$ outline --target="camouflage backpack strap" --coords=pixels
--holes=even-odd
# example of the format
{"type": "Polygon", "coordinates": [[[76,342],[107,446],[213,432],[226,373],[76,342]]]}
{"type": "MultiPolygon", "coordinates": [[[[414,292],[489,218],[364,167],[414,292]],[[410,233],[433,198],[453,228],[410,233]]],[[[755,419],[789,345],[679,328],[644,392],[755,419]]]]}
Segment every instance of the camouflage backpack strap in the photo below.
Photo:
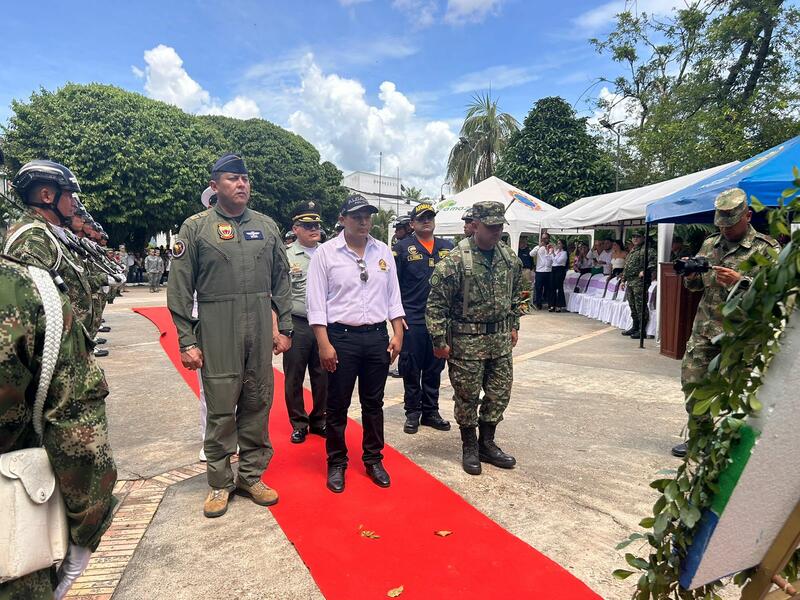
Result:
{"type": "Polygon", "coordinates": [[[463,298],[462,317],[466,319],[468,312],[470,286],[473,272],[473,258],[469,238],[464,238],[459,242],[458,247],[461,254],[464,269],[463,288],[463,298]]]}
{"type": "Polygon", "coordinates": [[[43,436],[44,423],[43,409],[59,354],[63,329],[63,312],[60,295],[50,274],[46,271],[29,265],[28,269],[42,301],[45,319],[45,333],[40,378],[36,393],[33,411],[33,422],[34,428],[41,442],[43,436]]]}
{"type": "Polygon", "coordinates": [[[509,298],[511,298],[513,293],[513,285],[514,277],[513,272],[515,264],[514,260],[515,256],[511,252],[510,248],[504,244],[497,244],[501,255],[508,267],[507,276],[507,281],[509,298]]]}

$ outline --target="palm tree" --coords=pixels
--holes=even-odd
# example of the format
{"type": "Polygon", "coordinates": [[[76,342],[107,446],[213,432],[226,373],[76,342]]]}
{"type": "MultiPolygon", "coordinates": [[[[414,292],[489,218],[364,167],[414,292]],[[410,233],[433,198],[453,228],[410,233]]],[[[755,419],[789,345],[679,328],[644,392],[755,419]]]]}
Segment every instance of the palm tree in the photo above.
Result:
{"type": "Polygon", "coordinates": [[[447,171],[449,179],[457,192],[462,190],[489,177],[493,174],[497,160],[506,146],[511,135],[519,129],[520,124],[512,115],[498,111],[497,100],[492,98],[490,91],[483,95],[475,94],[468,108],[460,133],[459,140],[450,152],[447,171]]]}
{"type": "Polygon", "coordinates": [[[372,216],[372,227],[370,233],[373,237],[386,243],[388,243],[387,239],[389,223],[394,219],[395,215],[394,211],[390,209],[389,210],[379,209],[377,213],[372,216]]]}
{"type": "Polygon", "coordinates": [[[401,186],[402,190],[402,194],[408,204],[410,200],[419,203],[422,199],[422,189],[411,186],[409,187],[401,186]]]}

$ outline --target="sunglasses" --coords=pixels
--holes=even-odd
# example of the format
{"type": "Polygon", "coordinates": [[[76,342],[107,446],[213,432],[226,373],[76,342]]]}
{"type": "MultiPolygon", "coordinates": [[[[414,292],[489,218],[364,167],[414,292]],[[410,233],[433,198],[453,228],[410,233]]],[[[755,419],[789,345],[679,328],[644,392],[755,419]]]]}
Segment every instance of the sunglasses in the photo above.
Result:
{"type": "Polygon", "coordinates": [[[315,230],[319,230],[320,228],[320,224],[318,223],[297,223],[299,226],[306,230],[312,231],[315,230]]]}
{"type": "Polygon", "coordinates": [[[366,262],[362,259],[357,259],[356,263],[360,270],[360,278],[362,282],[367,282],[369,278],[369,275],[366,269],[366,262]]]}

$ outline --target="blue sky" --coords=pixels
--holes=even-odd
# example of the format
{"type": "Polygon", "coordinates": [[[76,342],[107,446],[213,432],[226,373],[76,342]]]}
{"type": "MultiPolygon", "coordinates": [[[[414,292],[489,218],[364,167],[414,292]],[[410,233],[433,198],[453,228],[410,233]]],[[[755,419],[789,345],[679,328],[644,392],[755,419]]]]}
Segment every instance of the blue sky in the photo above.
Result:
{"type": "MultiPolygon", "coordinates": [[[[625,8],[625,0],[574,0],[567,2],[520,0],[331,0],[307,1],[206,0],[113,2],[48,0],[31,6],[17,1],[3,8],[4,24],[0,44],[5,63],[0,71],[0,124],[8,121],[11,99],[24,99],[40,87],[52,90],[69,81],[109,83],[172,103],[191,113],[220,113],[242,118],[260,116],[302,134],[342,170],[377,170],[378,152],[383,152],[386,171],[400,168],[403,179],[438,194],[448,151],[457,137],[465,106],[474,92],[492,87],[503,109],[522,120],[536,99],[551,95],[564,96],[582,114],[591,115],[602,85],[579,98],[598,76],[614,77],[617,67],[594,52],[587,39],[611,30],[614,14],[625,8]]],[[[637,9],[665,13],[682,0],[638,0],[637,9]]]]}

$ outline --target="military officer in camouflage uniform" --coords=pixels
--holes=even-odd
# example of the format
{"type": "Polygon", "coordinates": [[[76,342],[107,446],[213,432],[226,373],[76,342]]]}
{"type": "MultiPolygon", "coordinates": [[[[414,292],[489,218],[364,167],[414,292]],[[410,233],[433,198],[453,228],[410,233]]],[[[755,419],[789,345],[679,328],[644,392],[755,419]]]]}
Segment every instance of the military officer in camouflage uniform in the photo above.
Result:
{"type": "MultiPolygon", "coordinates": [[[[60,338],[60,348],[45,402],[43,438],[41,443],[33,425],[33,407],[42,367],[45,330],[43,302],[27,266],[7,258],[0,258],[0,337],[3,341],[0,361],[0,454],[43,445],[47,452],[66,506],[70,533],[68,554],[60,570],[46,569],[0,585],[0,599],[37,600],[63,596],[84,569],[110,523],[115,502],[112,493],[117,474],[108,441],[105,401],[108,391],[103,374],[90,353],[91,343],[67,296],[54,291],[55,310],[63,312],[63,327],[60,338]]],[[[39,277],[48,278],[46,271],[37,269],[39,277]]]]}
{"type": "Polygon", "coordinates": [[[80,246],[72,241],[64,229],[71,224],[76,204],[74,195],[81,190],[77,180],[67,167],[48,160],[34,160],[22,166],[11,184],[28,209],[19,219],[9,225],[2,253],[42,268],[58,272],[67,287],[67,291],[75,316],[89,332],[92,328],[95,314],[92,299],[92,286],[80,252],[80,246]]]}
{"type": "MultiPolygon", "coordinates": [[[[779,251],[779,244],[772,238],[755,230],[750,223],[752,211],[748,208],[746,194],[737,187],[723,192],[716,198],[714,223],[720,232],[707,237],[697,255],[707,257],[712,269],[702,274],[689,274],[684,277],[684,285],[688,290],[704,292],[697,311],[682,363],[681,374],[682,387],[687,400],[686,407],[691,419],[692,402],[689,397],[695,385],[705,378],[710,362],[720,351],[712,340],[723,332],[723,319],[721,309],[732,290],[743,291],[748,288],[758,269],[754,269],[746,274],[739,272],[739,265],[754,254],[769,256],[771,250],[779,251]]],[[[680,457],[685,456],[687,448],[685,442],[672,448],[673,455],[680,457]]]]}
{"type": "Polygon", "coordinates": [[[210,490],[203,507],[206,517],[218,517],[226,512],[230,493],[235,489],[263,506],[276,504],[279,495],[260,480],[273,454],[268,433],[268,418],[273,396],[272,351],[283,352],[291,346],[292,324],[288,264],[281,236],[273,219],[246,207],[250,197],[250,181],[244,161],[236,155],[226,154],[212,166],[210,185],[218,197],[216,205],[184,221],[173,247],[173,261],[168,284],[168,305],[178,332],[182,364],[192,370],[202,368],[202,377],[208,412],[204,446],[210,490]],[[235,483],[230,462],[239,441],[239,477],[235,483]],[[280,334],[273,337],[272,309],[277,312],[280,334]],[[195,291],[197,295],[198,317],[192,316],[195,291]]]}
{"type": "Polygon", "coordinates": [[[454,390],[455,418],[460,427],[463,449],[463,468],[468,473],[478,475],[481,471],[481,461],[503,468],[513,468],[515,459],[498,448],[494,441],[496,428],[510,399],[513,376],[512,350],[518,339],[519,321],[523,306],[521,295],[521,262],[516,254],[500,242],[505,220],[503,203],[484,200],[473,205],[474,235],[462,240],[451,253],[437,264],[431,277],[431,287],[426,309],[426,323],[432,339],[434,356],[448,360],[449,376],[454,390]],[[476,425],[481,433],[476,436],[476,425]]]}
{"type": "MultiPolygon", "coordinates": [[[[649,286],[650,281],[644,282],[645,262],[643,236],[640,232],[635,232],[632,237],[634,246],[627,256],[621,277],[626,284],[626,298],[630,307],[633,323],[631,328],[622,332],[622,335],[637,339],[640,337],[640,327],[646,328],[649,316],[647,304],[643,300],[643,293],[645,286],[649,286]]],[[[648,272],[651,276],[655,273],[656,257],[656,251],[650,250],[647,258],[648,272]]]]}

